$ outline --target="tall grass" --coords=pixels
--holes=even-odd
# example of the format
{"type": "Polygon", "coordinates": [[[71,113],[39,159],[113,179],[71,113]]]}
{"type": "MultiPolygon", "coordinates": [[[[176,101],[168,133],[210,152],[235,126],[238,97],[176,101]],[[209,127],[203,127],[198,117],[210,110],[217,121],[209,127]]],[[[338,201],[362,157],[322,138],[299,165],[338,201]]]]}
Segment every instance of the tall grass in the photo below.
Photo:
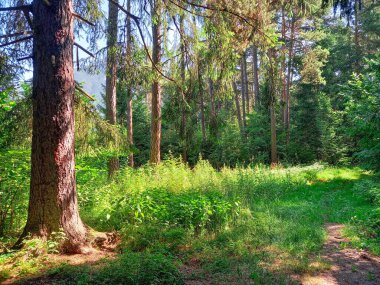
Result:
{"type": "MultiPolygon", "coordinates": [[[[367,248],[378,253],[378,184],[360,169],[330,167],[317,164],[311,166],[271,169],[265,166],[226,168],[216,170],[206,161],[200,161],[195,167],[191,168],[175,159],[167,160],[157,166],[146,165],[137,169],[123,168],[112,180],[108,180],[105,159],[101,157],[88,157],[77,158],[77,184],[81,215],[86,224],[97,230],[104,231],[116,230],[123,236],[119,250],[124,254],[108,266],[101,266],[102,270],[96,275],[91,268],[63,269],[62,278],[74,271],[74,277],[66,281],[70,284],[96,284],[91,276],[98,276],[99,284],[131,278],[130,284],[139,284],[139,278],[154,280],[154,274],[160,275],[160,268],[167,268],[169,274],[161,277],[163,281],[173,278],[180,284],[184,278],[177,269],[191,267],[191,274],[185,274],[185,279],[203,280],[208,275],[215,284],[236,284],[253,281],[258,284],[292,284],[287,275],[318,270],[329,265],[319,262],[314,262],[326,238],[324,225],[331,222],[348,224],[346,235],[353,240],[353,246],[367,248]],[[138,267],[131,271],[123,266],[132,257],[138,260],[138,267]],[[141,275],[146,263],[154,268],[151,275],[141,275]],[[149,259],[158,260],[150,263],[149,259]]],[[[18,217],[22,224],[25,219],[28,183],[27,175],[13,176],[8,174],[6,184],[2,184],[2,188],[17,185],[17,191],[23,192],[21,202],[17,206],[20,211],[18,217]]],[[[23,158],[19,157],[6,164],[15,169],[25,169],[28,160],[23,158]]],[[[23,270],[16,267],[8,275],[23,270]]],[[[9,257],[0,262],[9,265],[9,257]]]]}
{"type": "MultiPolygon", "coordinates": [[[[207,161],[201,161],[192,169],[178,160],[168,160],[157,166],[146,166],[136,169],[126,168],[122,170],[112,182],[106,182],[105,172],[102,179],[97,181],[91,180],[79,187],[79,199],[82,215],[90,224],[103,230],[120,229],[124,226],[142,224],[147,222],[170,226],[179,226],[201,230],[202,228],[215,229],[235,222],[242,209],[248,210],[261,200],[266,199],[276,200],[290,191],[294,191],[300,186],[305,184],[323,166],[317,165],[306,168],[296,168],[271,170],[263,166],[252,168],[224,168],[220,171],[215,170],[207,161]]],[[[80,170],[84,176],[85,169],[80,170]]]]}

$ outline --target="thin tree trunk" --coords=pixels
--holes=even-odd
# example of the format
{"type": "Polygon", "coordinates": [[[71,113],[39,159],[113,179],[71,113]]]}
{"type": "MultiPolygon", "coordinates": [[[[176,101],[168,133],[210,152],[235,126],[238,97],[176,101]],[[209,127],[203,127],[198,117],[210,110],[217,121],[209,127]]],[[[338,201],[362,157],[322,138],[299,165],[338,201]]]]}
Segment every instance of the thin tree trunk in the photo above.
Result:
{"type": "MultiPolygon", "coordinates": [[[[107,36],[107,61],[106,84],[106,113],[107,121],[111,124],[116,125],[116,95],[117,73],[117,57],[116,53],[117,45],[118,15],[118,9],[116,5],[109,1],[108,21],[107,36]]],[[[108,163],[109,176],[112,176],[119,168],[119,161],[118,157],[112,157],[108,163]]]]}
{"type": "MultiPolygon", "coordinates": [[[[132,98],[133,98],[132,92],[131,83],[127,81],[128,82],[127,91],[127,104],[126,108],[127,114],[127,123],[128,143],[131,148],[132,147],[134,143],[133,138],[133,102],[132,98]]],[[[127,17],[126,22],[127,20],[127,48],[126,46],[127,52],[126,56],[127,58],[127,63],[126,68],[131,68],[132,46],[132,38],[131,25],[131,21],[130,17],[127,17]]],[[[130,152],[128,159],[128,164],[130,167],[134,167],[134,156],[133,152],[130,152]]],[[[130,12],[131,10],[131,0],[127,0],[127,11],[130,12]]]]}
{"type": "Polygon", "coordinates": [[[253,69],[254,95],[254,106],[256,110],[257,110],[260,104],[259,89],[259,85],[258,66],[258,50],[256,46],[254,44],[253,47],[253,69]]]}
{"type": "Polygon", "coordinates": [[[276,127],[276,120],[275,105],[275,101],[273,100],[271,101],[270,110],[271,130],[271,165],[274,166],[278,164],[277,144],[276,127]]]}
{"type": "MultiPolygon", "coordinates": [[[[133,148],[134,143],[133,136],[133,102],[132,98],[131,89],[128,90],[127,107],[127,125],[128,143],[131,149],[132,146],[133,148]]],[[[132,151],[131,151],[128,156],[128,164],[130,167],[134,167],[134,155],[132,151]]]]}
{"type": "Polygon", "coordinates": [[[27,223],[22,236],[24,237],[29,234],[46,239],[53,232],[65,231],[66,239],[63,250],[72,253],[81,252],[87,242],[86,240],[87,230],[80,218],[78,210],[76,190],[74,153],[74,87],[73,60],[73,9],[71,0],[62,0],[58,1],[51,1],[49,6],[43,1],[33,1],[34,24],[33,63],[33,89],[32,93],[33,107],[33,122],[30,193],[27,223]]]}
{"type": "MultiPolygon", "coordinates": [[[[188,157],[187,150],[188,146],[187,139],[187,108],[185,103],[182,99],[182,94],[181,90],[179,90],[180,97],[181,103],[181,116],[180,137],[182,145],[182,158],[183,162],[187,162],[187,155],[188,157]]],[[[185,85],[185,79],[186,81],[185,75],[186,77],[185,70],[186,66],[185,65],[185,41],[184,36],[185,32],[184,25],[184,17],[182,14],[180,17],[180,33],[181,41],[180,50],[181,54],[180,61],[180,67],[181,81],[183,88],[185,85]]],[[[187,99],[185,93],[183,96],[185,96],[185,100],[187,99]]]]}
{"type": "Polygon", "coordinates": [[[285,10],[283,5],[282,10],[282,39],[284,43],[281,47],[282,57],[283,57],[281,61],[281,69],[282,89],[282,98],[281,103],[283,115],[283,122],[285,129],[286,133],[287,131],[287,103],[286,105],[287,99],[287,94],[286,73],[286,59],[285,54],[286,46],[285,42],[286,36],[286,29],[285,10]]]}
{"type": "Polygon", "coordinates": [[[204,109],[204,101],[203,86],[202,69],[201,62],[198,57],[198,87],[199,85],[198,89],[200,100],[200,107],[201,121],[202,137],[202,141],[205,142],[206,140],[206,127],[204,109]]]}
{"type": "Polygon", "coordinates": [[[354,69],[356,73],[359,73],[360,65],[360,51],[359,32],[359,8],[360,10],[359,4],[359,0],[355,0],[354,5],[354,18],[355,16],[354,23],[354,40],[356,57],[354,61],[355,62],[354,69]]]}
{"type": "Polygon", "coordinates": [[[210,126],[210,133],[214,136],[212,137],[217,137],[217,122],[215,100],[214,87],[214,83],[212,79],[210,77],[209,80],[209,87],[210,103],[211,107],[210,126]]]}
{"type": "Polygon", "coordinates": [[[241,64],[240,68],[241,74],[241,86],[242,104],[242,114],[243,126],[245,129],[246,125],[246,93],[245,89],[246,85],[244,81],[244,57],[242,57],[241,60],[240,64],[241,64]]]}
{"type": "Polygon", "coordinates": [[[238,91],[236,82],[233,82],[233,88],[235,96],[235,101],[237,117],[240,131],[243,136],[243,131],[244,127],[243,125],[241,113],[240,106],[239,97],[239,93],[238,91]]]}
{"type": "Polygon", "coordinates": [[[246,51],[244,51],[242,59],[243,61],[243,70],[244,88],[246,100],[246,114],[249,114],[250,112],[250,106],[249,89],[248,79],[247,64],[247,56],[246,51]]]}
{"type": "Polygon", "coordinates": [[[276,73],[274,65],[275,63],[275,52],[272,47],[269,51],[270,70],[269,71],[269,84],[270,106],[269,105],[270,112],[271,134],[271,165],[274,166],[278,164],[277,141],[277,136],[276,131],[277,133],[276,120],[276,88],[275,79],[276,73]]]}
{"type": "MultiPolygon", "coordinates": [[[[152,85],[152,101],[151,105],[152,110],[151,115],[151,137],[150,158],[150,162],[154,164],[159,164],[161,160],[160,148],[161,144],[161,85],[159,81],[159,76],[156,71],[154,67],[152,67],[155,74],[155,78],[152,85]]],[[[153,56],[152,54],[153,64],[159,68],[161,61],[161,53],[162,31],[161,10],[160,5],[157,0],[154,3],[154,9],[152,17],[153,17],[154,21],[152,29],[153,41],[153,56]]]]}
{"type": "Polygon", "coordinates": [[[288,65],[286,84],[286,88],[285,115],[285,124],[286,140],[286,144],[289,144],[290,138],[290,89],[292,81],[293,58],[294,48],[294,47],[295,25],[296,21],[295,17],[293,15],[291,22],[290,41],[288,65]]]}

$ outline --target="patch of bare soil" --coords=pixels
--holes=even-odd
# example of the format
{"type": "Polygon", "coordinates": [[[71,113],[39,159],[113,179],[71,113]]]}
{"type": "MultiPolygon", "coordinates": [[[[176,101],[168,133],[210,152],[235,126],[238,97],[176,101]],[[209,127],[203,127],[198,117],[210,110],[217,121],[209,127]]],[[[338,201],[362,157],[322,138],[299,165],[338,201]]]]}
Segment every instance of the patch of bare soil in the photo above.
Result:
{"type": "Polygon", "coordinates": [[[308,275],[300,278],[300,283],[303,285],[380,285],[380,258],[365,251],[349,248],[342,248],[340,244],[348,242],[348,240],[344,239],[341,232],[345,225],[337,224],[326,224],[326,229],[328,234],[328,238],[323,249],[321,258],[325,260],[331,264],[331,268],[327,271],[320,272],[319,274],[314,276],[308,275]]]}
{"type": "Polygon", "coordinates": [[[119,236],[115,232],[111,233],[102,233],[96,232],[91,247],[89,247],[81,254],[73,254],[69,255],[63,254],[46,254],[46,260],[44,263],[44,267],[38,275],[22,278],[11,278],[1,283],[4,285],[14,284],[25,285],[46,285],[53,284],[58,281],[60,277],[54,276],[47,274],[48,270],[63,264],[73,266],[77,266],[87,264],[87,265],[96,266],[97,264],[101,264],[101,260],[106,259],[112,259],[116,257],[117,253],[115,252],[120,240],[119,236]]]}
{"type": "Polygon", "coordinates": [[[7,280],[0,284],[7,285],[11,284],[34,285],[38,285],[42,284],[46,285],[51,284],[59,280],[54,276],[45,275],[48,269],[53,268],[58,265],[65,264],[73,266],[77,266],[86,264],[90,264],[94,265],[103,259],[111,259],[115,258],[116,254],[115,252],[103,251],[94,249],[89,252],[85,254],[64,255],[58,254],[49,254],[47,260],[46,269],[41,272],[38,276],[31,277],[24,279],[15,278],[7,280]]]}

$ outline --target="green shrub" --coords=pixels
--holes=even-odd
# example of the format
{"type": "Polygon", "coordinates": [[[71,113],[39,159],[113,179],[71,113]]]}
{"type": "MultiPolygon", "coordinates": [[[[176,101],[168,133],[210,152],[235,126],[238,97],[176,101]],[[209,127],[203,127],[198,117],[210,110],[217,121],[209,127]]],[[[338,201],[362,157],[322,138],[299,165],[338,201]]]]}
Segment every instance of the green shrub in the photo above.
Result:
{"type": "Polygon", "coordinates": [[[27,150],[11,150],[0,152],[0,162],[1,160],[0,169],[0,237],[20,231],[25,222],[26,217],[29,193],[30,159],[30,152],[27,150]]]}
{"type": "Polygon", "coordinates": [[[116,210],[111,214],[110,223],[115,226],[126,224],[135,224],[156,223],[164,225],[174,225],[186,228],[199,229],[204,228],[210,230],[217,230],[227,222],[232,215],[233,205],[224,197],[222,193],[215,191],[202,192],[198,191],[191,191],[183,193],[176,193],[170,192],[163,188],[157,188],[142,192],[130,193],[113,203],[111,207],[116,210]]]}

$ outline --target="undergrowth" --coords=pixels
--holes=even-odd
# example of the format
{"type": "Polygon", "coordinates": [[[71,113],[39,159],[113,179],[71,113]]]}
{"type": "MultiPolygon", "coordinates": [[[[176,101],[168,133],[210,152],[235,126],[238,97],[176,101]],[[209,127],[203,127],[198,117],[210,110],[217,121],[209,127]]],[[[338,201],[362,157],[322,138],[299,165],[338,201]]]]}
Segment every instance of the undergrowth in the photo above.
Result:
{"type": "MultiPolygon", "coordinates": [[[[366,248],[379,255],[379,198],[378,177],[355,168],[329,167],[317,164],[313,166],[271,169],[261,166],[249,168],[223,168],[217,172],[207,161],[201,161],[192,169],[177,160],[169,160],[156,167],[147,165],[137,169],[123,168],[112,180],[108,180],[105,160],[96,156],[78,158],[77,165],[78,197],[83,220],[96,230],[107,231],[117,230],[123,239],[117,250],[121,253],[115,260],[102,262],[96,265],[54,267],[49,276],[59,284],[181,284],[186,280],[212,280],[213,284],[245,284],[252,281],[256,284],[291,284],[289,274],[319,271],[330,266],[322,262],[313,262],[321,249],[326,238],[324,227],[325,223],[343,223],[347,225],[345,233],[355,247],[366,248]]],[[[2,194],[2,203],[7,203],[11,213],[18,208],[17,217],[21,224],[9,224],[10,216],[3,220],[5,238],[0,239],[3,248],[7,251],[25,221],[28,183],[27,175],[23,177],[23,168],[27,172],[27,152],[21,152],[2,167],[1,177],[6,177],[7,182],[1,184],[2,193],[13,191],[11,196],[2,194]],[[12,173],[19,171],[20,175],[5,174],[4,169],[14,169],[12,173]],[[18,200],[6,200],[13,195],[17,196],[18,200]]],[[[21,252],[9,252],[5,255],[0,255],[1,278],[29,276],[46,267],[47,252],[55,251],[55,240],[43,245],[32,243],[21,252]],[[33,254],[36,249],[44,251],[37,257],[33,254]]]]}

